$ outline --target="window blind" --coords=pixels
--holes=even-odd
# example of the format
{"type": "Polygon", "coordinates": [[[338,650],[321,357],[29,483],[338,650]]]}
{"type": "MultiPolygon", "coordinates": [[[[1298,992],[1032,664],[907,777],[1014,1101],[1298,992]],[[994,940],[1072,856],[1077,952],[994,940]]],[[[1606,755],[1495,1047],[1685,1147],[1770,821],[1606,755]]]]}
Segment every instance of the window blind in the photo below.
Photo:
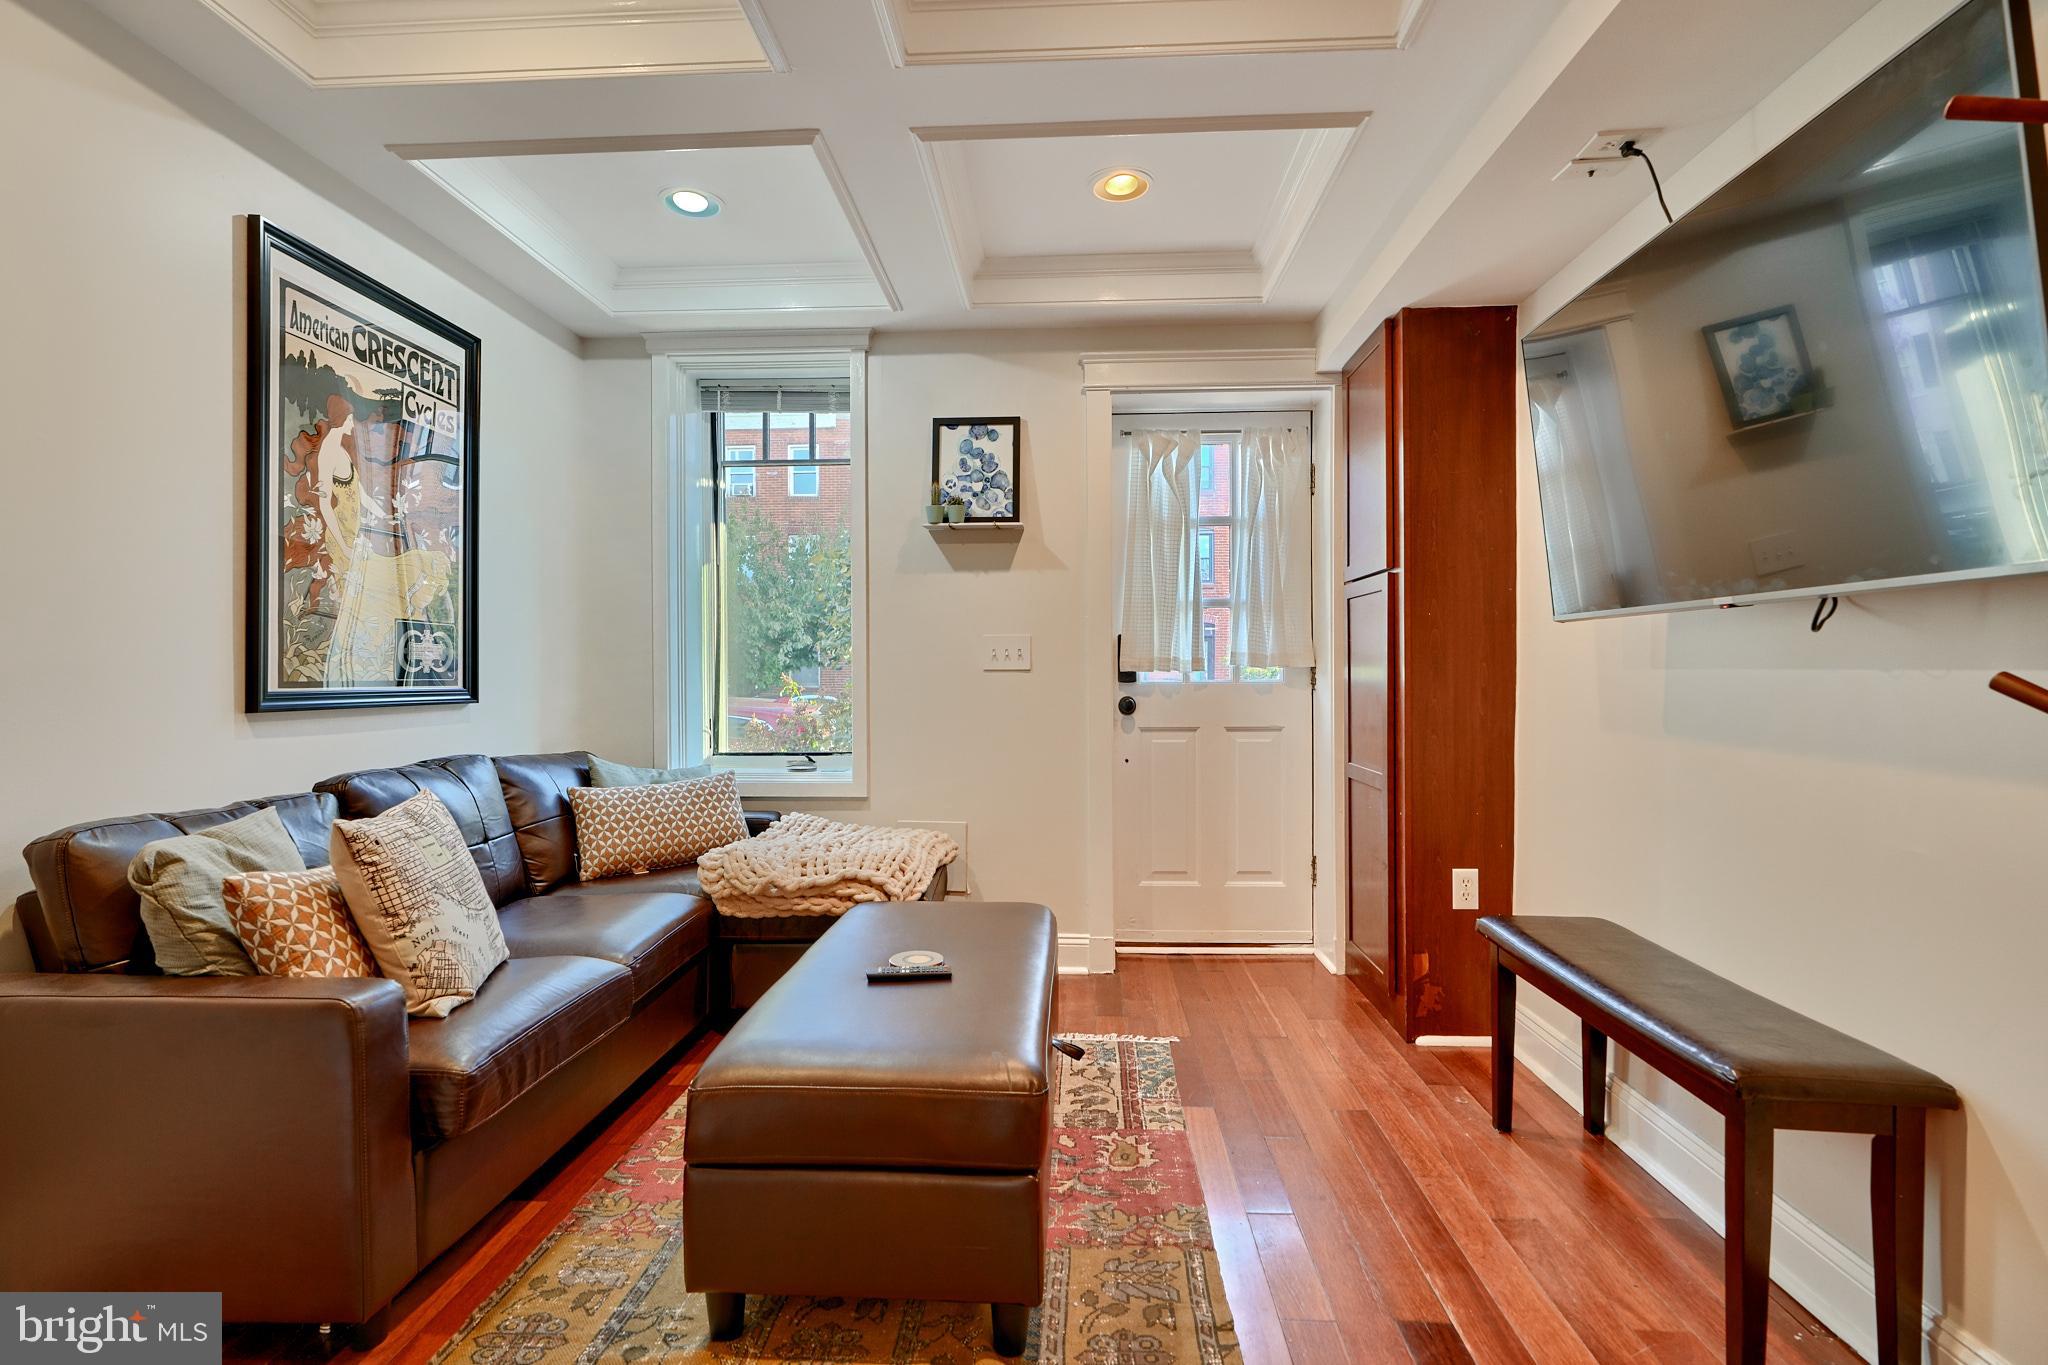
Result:
{"type": "Polygon", "coordinates": [[[758,380],[700,381],[698,388],[699,407],[704,411],[750,413],[845,413],[850,411],[850,382],[844,379],[813,378],[783,382],[758,380]]]}

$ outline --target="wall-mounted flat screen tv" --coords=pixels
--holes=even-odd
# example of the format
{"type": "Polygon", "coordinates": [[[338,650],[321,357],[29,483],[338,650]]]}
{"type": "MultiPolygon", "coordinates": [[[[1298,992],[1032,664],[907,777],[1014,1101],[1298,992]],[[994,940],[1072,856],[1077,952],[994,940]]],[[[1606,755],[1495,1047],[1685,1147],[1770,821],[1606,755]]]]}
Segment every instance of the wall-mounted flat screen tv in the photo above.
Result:
{"type": "Polygon", "coordinates": [[[1952,94],[2015,94],[2014,45],[2003,0],[1972,0],[1525,337],[1523,347],[1554,613],[1560,619],[1866,591],[2048,569],[2048,356],[2028,146],[2013,125],[1946,121],[1942,109],[1952,94]]]}

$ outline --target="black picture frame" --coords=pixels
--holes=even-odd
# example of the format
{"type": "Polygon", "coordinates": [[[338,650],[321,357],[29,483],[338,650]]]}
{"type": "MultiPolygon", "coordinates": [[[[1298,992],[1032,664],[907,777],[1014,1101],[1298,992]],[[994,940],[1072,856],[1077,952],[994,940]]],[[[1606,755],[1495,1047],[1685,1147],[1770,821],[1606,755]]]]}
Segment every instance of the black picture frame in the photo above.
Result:
{"type": "Polygon", "coordinates": [[[1789,303],[1708,325],[1701,329],[1733,428],[1740,430],[1815,410],[1816,376],[1806,348],[1795,307],[1789,303]],[[1771,406],[1758,411],[1748,395],[1754,390],[1729,370],[1727,347],[1734,335],[1746,329],[1758,332],[1781,324],[1791,347],[1789,382],[1771,390],[1771,406]]]}
{"type": "MultiPolygon", "coordinates": [[[[953,467],[950,462],[958,458],[959,436],[948,436],[949,430],[957,432],[981,428],[1006,428],[1008,433],[1009,467],[1005,472],[1010,484],[1010,510],[1008,515],[977,514],[971,503],[966,519],[967,524],[994,525],[1020,525],[1022,517],[1021,478],[1022,469],[1021,418],[1017,416],[998,417],[939,417],[932,419],[932,483],[944,486],[953,467]]],[[[1000,460],[1000,445],[995,453],[1000,460]]]]}
{"type": "Polygon", "coordinates": [[[251,713],[473,703],[479,700],[478,483],[481,342],[478,337],[305,240],[251,213],[246,219],[248,301],[245,710],[251,713]],[[325,478],[330,490],[355,485],[355,540],[336,531],[338,497],[302,499],[325,478]],[[373,459],[382,465],[388,512],[366,508],[362,500],[378,489],[358,482],[373,459]],[[346,619],[370,645],[351,652],[344,670],[331,658],[346,619]],[[325,387],[327,418],[300,425],[308,395],[325,387]],[[334,561],[335,548],[359,558],[353,580],[334,561]],[[316,657],[305,643],[326,615],[327,634],[316,657]],[[371,677],[333,681],[367,657],[371,677]],[[392,547],[388,554],[361,551],[379,535],[392,547]],[[291,678],[308,671],[317,656],[323,679],[291,678]],[[304,351],[286,355],[286,327],[304,351]],[[388,654],[388,678],[377,676],[377,661],[388,654]],[[300,465],[286,502],[285,476],[300,465]],[[357,425],[367,408],[384,416],[357,425]],[[451,667],[445,653],[452,644],[460,656],[451,667]]]}

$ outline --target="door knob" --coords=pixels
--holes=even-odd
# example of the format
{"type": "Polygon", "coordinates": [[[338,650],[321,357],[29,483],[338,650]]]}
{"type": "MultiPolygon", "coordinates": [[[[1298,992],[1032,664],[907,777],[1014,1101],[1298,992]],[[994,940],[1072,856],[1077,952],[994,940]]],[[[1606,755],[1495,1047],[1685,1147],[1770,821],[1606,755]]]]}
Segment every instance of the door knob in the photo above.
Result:
{"type": "Polygon", "coordinates": [[[1117,705],[1118,712],[1125,717],[1133,714],[1138,707],[1134,697],[1126,695],[1119,698],[1117,705]]]}

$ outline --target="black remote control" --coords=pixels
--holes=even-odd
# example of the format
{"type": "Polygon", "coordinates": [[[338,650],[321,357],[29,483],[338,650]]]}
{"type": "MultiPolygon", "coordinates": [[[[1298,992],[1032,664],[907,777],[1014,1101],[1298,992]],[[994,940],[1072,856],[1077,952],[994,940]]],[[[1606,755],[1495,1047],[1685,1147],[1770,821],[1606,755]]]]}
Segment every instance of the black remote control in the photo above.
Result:
{"type": "Polygon", "coordinates": [[[867,981],[874,984],[908,981],[950,979],[952,975],[951,967],[944,965],[900,967],[887,964],[867,970],[867,981]]]}

